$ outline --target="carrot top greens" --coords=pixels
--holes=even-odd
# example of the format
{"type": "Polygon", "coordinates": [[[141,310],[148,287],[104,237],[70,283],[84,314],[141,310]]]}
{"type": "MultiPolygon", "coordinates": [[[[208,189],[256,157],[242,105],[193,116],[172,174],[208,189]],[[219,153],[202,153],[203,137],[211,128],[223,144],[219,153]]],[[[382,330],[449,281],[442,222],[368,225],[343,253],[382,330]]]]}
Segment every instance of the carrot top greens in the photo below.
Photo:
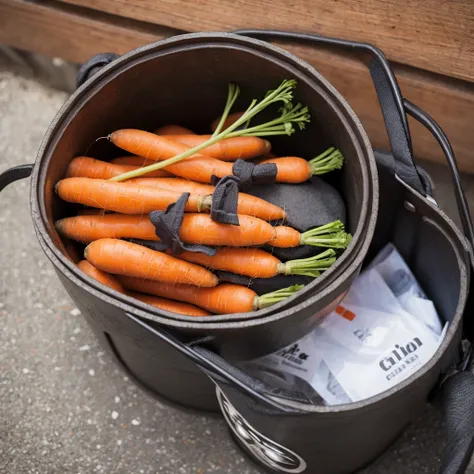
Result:
{"type": "Polygon", "coordinates": [[[303,232],[300,237],[300,245],[304,245],[333,248],[344,249],[348,246],[352,239],[351,234],[346,233],[344,229],[344,225],[339,219],[328,224],[303,232]]]}
{"type": "Polygon", "coordinates": [[[304,129],[305,125],[311,119],[307,108],[301,104],[293,105],[293,95],[296,84],[296,80],[284,80],[277,89],[268,91],[262,100],[253,99],[251,103],[241,117],[226,129],[222,130],[226,119],[232,107],[240,93],[240,88],[234,84],[229,84],[228,95],[225,108],[216,130],[210,139],[172,158],[113,177],[111,180],[120,181],[138,177],[153,171],[161,169],[185,159],[211,145],[227,138],[242,136],[255,136],[290,135],[295,132],[295,125],[300,129],[304,129]],[[270,105],[281,102],[284,104],[280,109],[280,116],[275,119],[260,125],[239,129],[243,125],[248,126],[251,119],[270,105]]]}
{"type": "Polygon", "coordinates": [[[284,263],[281,263],[278,269],[280,274],[281,273],[288,275],[301,275],[315,278],[320,276],[321,272],[329,269],[336,260],[336,253],[333,249],[329,249],[317,255],[303,259],[290,260],[284,263]]]}
{"type": "Polygon", "coordinates": [[[255,310],[262,309],[273,305],[282,301],[287,298],[292,296],[304,287],[304,285],[298,284],[259,296],[254,299],[253,308],[255,310]]]}
{"type": "Polygon", "coordinates": [[[311,172],[311,176],[319,175],[327,173],[332,171],[336,169],[341,169],[343,164],[344,158],[341,152],[337,149],[333,147],[330,147],[322,153],[309,161],[310,168],[311,172]]]}

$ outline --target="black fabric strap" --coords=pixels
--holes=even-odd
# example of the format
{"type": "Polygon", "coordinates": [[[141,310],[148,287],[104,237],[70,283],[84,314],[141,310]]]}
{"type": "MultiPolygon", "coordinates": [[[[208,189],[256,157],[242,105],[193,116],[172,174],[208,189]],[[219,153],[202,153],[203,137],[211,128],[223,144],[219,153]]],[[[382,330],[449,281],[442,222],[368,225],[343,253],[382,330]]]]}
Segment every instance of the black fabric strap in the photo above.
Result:
{"type": "MultiPolygon", "coordinates": [[[[212,198],[211,217],[214,221],[225,224],[235,225],[239,226],[238,211],[238,199],[240,179],[235,176],[229,175],[219,180],[218,179],[212,198]]],[[[214,181],[215,176],[213,176],[214,181]]]]}
{"type": "Polygon", "coordinates": [[[173,254],[178,254],[184,251],[199,252],[211,256],[216,254],[215,248],[202,245],[184,244],[179,236],[180,227],[182,223],[186,204],[191,193],[183,193],[179,199],[174,203],[169,205],[165,211],[154,211],[149,214],[149,218],[155,229],[155,233],[166,246],[167,249],[171,249],[173,254]]]}
{"type": "Polygon", "coordinates": [[[294,410],[290,409],[274,400],[267,395],[264,383],[258,380],[249,384],[250,376],[244,372],[232,366],[220,356],[203,347],[187,344],[180,340],[180,338],[169,331],[164,330],[158,326],[152,327],[144,320],[130,313],[125,312],[126,316],[147,331],[151,333],[174,348],[183,355],[194,362],[212,378],[210,379],[223,381],[231,386],[241,390],[245,395],[253,398],[265,405],[278,409],[282,413],[289,412],[293,414],[294,410]],[[256,384],[259,388],[254,388],[256,384]]]}
{"type": "Polygon", "coordinates": [[[442,386],[441,391],[441,399],[446,426],[446,444],[439,473],[442,474],[461,474],[465,472],[474,450],[474,375],[470,370],[456,373],[447,379],[442,386]]]}
{"type": "Polygon", "coordinates": [[[240,159],[234,163],[232,170],[234,175],[240,178],[240,190],[244,191],[250,188],[254,184],[264,184],[273,183],[276,181],[277,173],[277,167],[275,163],[260,164],[256,164],[240,159]]]}
{"type": "Polygon", "coordinates": [[[20,165],[6,170],[0,174],[0,192],[7,186],[15,181],[29,177],[31,175],[33,168],[34,164],[28,164],[26,165],[20,165]]]}
{"type": "Polygon", "coordinates": [[[424,195],[424,188],[421,180],[413,161],[411,145],[401,118],[400,113],[395,100],[393,91],[389,86],[385,72],[378,60],[374,59],[370,62],[370,70],[381,108],[388,133],[392,153],[396,162],[396,174],[406,183],[421,194],[424,195]]]}
{"type": "Polygon", "coordinates": [[[238,196],[239,190],[245,190],[249,188],[254,184],[274,183],[277,175],[277,167],[274,163],[257,165],[240,159],[234,163],[232,170],[234,175],[229,175],[221,179],[213,175],[210,182],[216,186],[212,197],[211,218],[217,222],[225,224],[239,225],[238,214],[238,196]]]}
{"type": "Polygon", "coordinates": [[[120,57],[117,53],[100,53],[95,55],[85,62],[81,66],[77,74],[76,81],[76,88],[78,88],[101,69],[120,57]]]}

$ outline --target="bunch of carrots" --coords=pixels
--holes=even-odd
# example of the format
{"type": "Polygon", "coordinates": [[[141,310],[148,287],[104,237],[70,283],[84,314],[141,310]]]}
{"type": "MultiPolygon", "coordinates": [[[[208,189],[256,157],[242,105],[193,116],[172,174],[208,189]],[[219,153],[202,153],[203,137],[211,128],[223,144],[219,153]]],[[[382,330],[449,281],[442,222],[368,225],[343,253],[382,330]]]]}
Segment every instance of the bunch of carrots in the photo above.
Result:
{"type": "Polygon", "coordinates": [[[240,92],[239,87],[231,83],[223,114],[211,127],[212,135],[198,135],[179,125],[168,125],[152,132],[133,129],[116,130],[107,137],[114,145],[130,154],[107,162],[84,156],[73,158],[69,165],[65,177],[56,184],[55,191],[63,201],[83,205],[77,214],[56,221],[56,228],[69,250],[71,241],[87,244],[83,257],[74,258],[79,268],[90,277],[117,291],[164,310],[190,316],[249,312],[269,306],[291,296],[303,287],[296,285],[261,295],[244,286],[220,282],[214,271],[225,271],[254,278],[272,278],[278,275],[303,275],[315,278],[330,267],[351,240],[342,223],[336,221],[302,233],[286,225],[271,225],[272,221],[285,222],[285,210],[264,200],[245,193],[238,193],[239,226],[219,223],[210,218],[214,188],[211,184],[212,176],[222,178],[232,174],[233,162],[238,159],[275,164],[277,168],[276,182],[301,183],[316,175],[327,173],[342,166],[343,158],[338,149],[330,148],[310,161],[299,157],[278,157],[272,154],[272,147],[268,138],[275,135],[291,135],[297,128],[302,129],[310,119],[307,108],[292,102],[295,82],[286,80],[276,89],[268,92],[262,100],[254,100],[245,111],[231,114],[231,110],[240,92]],[[173,252],[168,248],[157,249],[160,240],[149,217],[150,213],[165,210],[179,199],[183,193],[190,193],[179,230],[179,237],[185,244],[197,244],[216,247],[213,255],[192,251],[173,252]],[[313,257],[283,262],[259,247],[265,244],[281,248],[311,245],[326,249],[313,257]],[[281,106],[275,119],[260,125],[252,125],[252,118],[274,103],[281,106]]]}

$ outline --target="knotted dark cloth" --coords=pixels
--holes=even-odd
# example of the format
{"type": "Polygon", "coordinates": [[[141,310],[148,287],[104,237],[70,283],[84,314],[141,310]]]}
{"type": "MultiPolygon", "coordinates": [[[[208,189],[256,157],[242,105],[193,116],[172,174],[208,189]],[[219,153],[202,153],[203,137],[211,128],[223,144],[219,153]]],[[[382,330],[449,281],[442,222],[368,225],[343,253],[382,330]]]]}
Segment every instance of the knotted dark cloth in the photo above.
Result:
{"type": "Polygon", "coordinates": [[[255,164],[239,159],[234,164],[232,170],[234,175],[229,175],[220,179],[213,175],[211,179],[211,183],[216,186],[212,198],[211,217],[214,221],[225,224],[239,225],[238,215],[237,211],[238,205],[238,195],[239,191],[244,191],[250,188],[254,184],[266,184],[275,182],[277,174],[277,168],[274,163],[264,164],[255,164]]]}
{"type": "Polygon", "coordinates": [[[179,238],[179,233],[183,218],[186,204],[191,193],[183,193],[175,203],[169,205],[165,211],[154,211],[149,214],[149,219],[155,228],[155,232],[167,249],[171,249],[173,254],[178,254],[183,251],[200,252],[211,256],[216,254],[216,249],[208,246],[196,244],[186,244],[179,238]]]}

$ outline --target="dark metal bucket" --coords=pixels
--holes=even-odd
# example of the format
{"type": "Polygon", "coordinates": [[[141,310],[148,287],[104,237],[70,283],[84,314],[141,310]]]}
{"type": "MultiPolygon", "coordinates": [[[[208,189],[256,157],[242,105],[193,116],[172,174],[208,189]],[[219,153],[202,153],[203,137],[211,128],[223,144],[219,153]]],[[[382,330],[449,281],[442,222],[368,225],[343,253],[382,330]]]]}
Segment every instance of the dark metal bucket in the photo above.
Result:
{"type": "Polygon", "coordinates": [[[377,213],[378,189],[376,166],[368,139],[359,121],[341,95],[309,65],[292,54],[262,41],[227,33],[205,33],[178,36],[137,49],[105,66],[74,93],[57,115],[42,143],[31,178],[31,204],[34,226],[42,247],[52,262],[64,286],[104,344],[115,353],[120,363],[145,385],[158,394],[182,404],[204,409],[217,409],[215,400],[205,400],[198,396],[203,377],[194,366],[168,347],[162,347],[126,317],[125,313],[133,314],[152,323],[177,330],[190,339],[205,338],[209,346],[231,360],[252,358],[272,352],[309,332],[325,314],[333,309],[359,272],[373,235],[377,213]],[[347,227],[354,237],[349,247],[330,270],[290,299],[267,309],[252,313],[193,318],[158,310],[106,287],[85,275],[69,260],[54,226],[54,220],[71,215],[71,208],[54,194],[54,184],[63,177],[69,161],[76,155],[86,154],[103,159],[113,157],[116,151],[106,140],[95,143],[96,139],[120,128],[152,129],[167,123],[181,123],[199,131],[219,115],[223,106],[229,82],[238,82],[242,91],[242,106],[286,79],[297,79],[296,99],[309,107],[313,118],[307,129],[292,136],[274,139],[275,146],[303,156],[313,156],[316,151],[330,145],[339,147],[347,160],[344,169],[335,177],[335,185],[341,190],[347,206],[347,227]]]}

